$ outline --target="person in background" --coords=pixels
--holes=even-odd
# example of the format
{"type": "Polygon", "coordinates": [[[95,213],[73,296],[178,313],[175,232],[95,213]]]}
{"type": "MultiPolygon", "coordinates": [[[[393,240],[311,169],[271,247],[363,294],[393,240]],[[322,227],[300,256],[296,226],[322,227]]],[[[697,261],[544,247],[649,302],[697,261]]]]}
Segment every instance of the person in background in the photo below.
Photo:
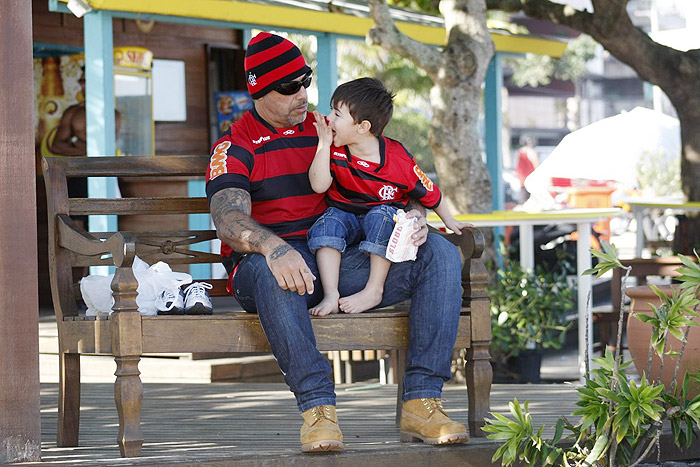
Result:
{"type": "MultiPolygon", "coordinates": [[[[63,114],[60,120],[53,140],[49,142],[49,150],[57,156],[87,156],[86,139],[86,111],[85,102],[83,101],[68,107],[63,114]]],[[[87,178],[70,178],[68,181],[68,189],[69,197],[88,198],[87,182],[87,178]]],[[[85,75],[83,67],[79,80],[83,96],[85,95],[85,75]]],[[[119,112],[115,110],[115,133],[119,132],[121,117],[119,112]]],[[[86,224],[86,219],[78,219],[80,220],[86,224]]]]}
{"type": "Polygon", "coordinates": [[[529,198],[529,194],[525,187],[525,179],[536,169],[539,164],[539,158],[537,152],[534,148],[534,143],[531,137],[526,136],[521,139],[521,146],[516,153],[516,167],[515,172],[520,182],[520,204],[524,203],[529,198]]]}

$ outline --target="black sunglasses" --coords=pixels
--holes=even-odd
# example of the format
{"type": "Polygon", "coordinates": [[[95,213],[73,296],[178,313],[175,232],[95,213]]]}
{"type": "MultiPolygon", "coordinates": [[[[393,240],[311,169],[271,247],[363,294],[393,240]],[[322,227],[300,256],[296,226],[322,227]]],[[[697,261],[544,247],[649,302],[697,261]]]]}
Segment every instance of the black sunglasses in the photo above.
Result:
{"type": "Polygon", "coordinates": [[[302,86],[307,89],[310,85],[312,80],[312,73],[308,73],[302,80],[298,81],[292,81],[284,83],[279,84],[275,89],[275,91],[283,95],[293,95],[298,93],[302,86]]]}

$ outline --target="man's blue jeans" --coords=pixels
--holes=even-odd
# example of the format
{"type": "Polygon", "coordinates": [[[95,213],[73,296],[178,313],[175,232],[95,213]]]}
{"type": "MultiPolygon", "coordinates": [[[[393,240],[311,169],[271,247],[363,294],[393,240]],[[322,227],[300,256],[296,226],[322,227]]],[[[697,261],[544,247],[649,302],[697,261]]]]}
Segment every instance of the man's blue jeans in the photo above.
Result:
{"type": "Polygon", "coordinates": [[[398,209],[387,205],[380,205],[373,208],[364,214],[355,214],[333,207],[328,208],[309,230],[307,236],[309,247],[313,254],[321,247],[331,247],[343,253],[347,246],[359,243],[359,250],[385,258],[387,248],[395,223],[393,218],[398,209]]]}
{"type": "MultiPolygon", "coordinates": [[[[461,265],[458,248],[437,234],[429,234],[427,242],[419,248],[416,260],[392,264],[386,282],[381,307],[410,299],[410,339],[402,400],[419,398],[441,398],[442,384],[450,378],[450,358],[456,337],[461,301],[461,265]]],[[[335,405],[335,393],[329,361],[317,350],[308,309],[318,303],[323,296],[320,280],[316,280],[314,294],[301,296],[294,292],[281,289],[268,267],[264,255],[248,254],[240,262],[232,283],[235,295],[245,311],[258,312],[262,326],[288,385],[295,395],[300,412],[321,405],[335,405]]],[[[341,296],[347,296],[363,290],[369,276],[369,257],[355,245],[347,247],[341,262],[339,289],[341,296]]],[[[303,257],[315,276],[319,277],[315,259],[304,240],[289,242],[303,257]]]]}

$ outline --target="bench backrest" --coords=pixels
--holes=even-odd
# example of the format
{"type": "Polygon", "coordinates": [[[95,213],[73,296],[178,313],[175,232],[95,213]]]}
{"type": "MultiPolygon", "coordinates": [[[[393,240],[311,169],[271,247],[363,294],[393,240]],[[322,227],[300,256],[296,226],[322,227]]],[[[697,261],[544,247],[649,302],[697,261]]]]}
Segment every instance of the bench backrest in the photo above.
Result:
{"type": "MultiPolygon", "coordinates": [[[[178,178],[184,186],[188,179],[203,179],[209,156],[163,156],[147,157],[135,156],[131,157],[51,157],[43,160],[46,187],[49,224],[49,264],[54,304],[58,320],[65,316],[77,316],[76,297],[79,293],[70,268],[114,264],[111,258],[100,255],[90,256],[74,254],[61,247],[58,241],[62,224],[71,222],[68,216],[94,215],[104,214],[122,216],[145,215],[183,215],[209,213],[206,197],[166,197],[136,196],[115,199],[93,198],[68,198],[67,179],[79,177],[125,177],[178,178]]],[[[195,246],[216,238],[215,230],[163,230],[160,222],[157,230],[133,232],[136,242],[136,255],[150,264],[163,260],[174,268],[180,265],[221,263],[218,252],[210,253],[196,250],[195,246]]],[[[202,278],[215,286],[210,295],[217,296],[226,295],[224,279],[202,278]]],[[[103,240],[115,232],[100,232],[89,234],[103,240]]]]}

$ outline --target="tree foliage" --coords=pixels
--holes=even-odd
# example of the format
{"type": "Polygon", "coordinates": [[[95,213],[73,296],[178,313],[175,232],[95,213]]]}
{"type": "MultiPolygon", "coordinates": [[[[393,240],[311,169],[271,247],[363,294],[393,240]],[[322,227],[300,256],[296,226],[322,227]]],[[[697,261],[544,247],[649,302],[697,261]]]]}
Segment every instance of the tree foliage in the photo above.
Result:
{"type": "Polygon", "coordinates": [[[542,85],[548,85],[553,77],[557,79],[575,81],[586,74],[585,63],[594,58],[597,42],[588,35],[583,34],[570,41],[563,56],[558,59],[545,55],[539,55],[528,53],[523,57],[516,57],[510,58],[505,62],[513,67],[512,82],[518,86],[525,86],[536,87],[542,85]]]}

